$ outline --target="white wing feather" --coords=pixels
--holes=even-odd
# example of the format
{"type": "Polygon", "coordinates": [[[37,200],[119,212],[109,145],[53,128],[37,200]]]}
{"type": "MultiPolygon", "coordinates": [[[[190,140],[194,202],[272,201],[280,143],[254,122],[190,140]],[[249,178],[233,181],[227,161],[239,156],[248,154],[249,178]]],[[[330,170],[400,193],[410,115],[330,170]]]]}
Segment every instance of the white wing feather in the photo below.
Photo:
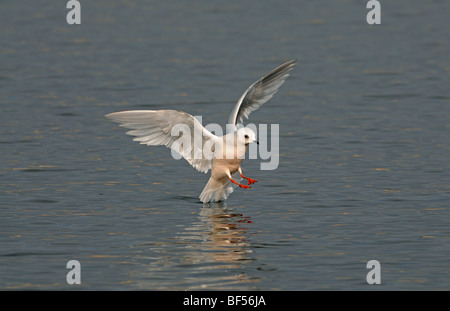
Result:
{"type": "Polygon", "coordinates": [[[163,145],[177,152],[190,163],[193,167],[202,172],[207,173],[211,167],[213,159],[204,157],[203,150],[204,144],[209,141],[211,147],[223,141],[206,129],[191,115],[182,111],[172,110],[134,110],[112,113],[105,116],[118,123],[123,127],[130,129],[126,134],[136,136],[133,140],[149,146],[163,145]],[[182,132],[178,133],[172,130],[176,125],[180,125],[190,131],[190,144],[183,144],[175,143],[182,136],[182,132]],[[201,138],[201,143],[194,143],[194,137],[201,138]]]}
{"type": "Polygon", "coordinates": [[[238,125],[242,123],[244,118],[248,118],[249,114],[257,109],[271,98],[277,91],[289,75],[289,71],[291,71],[295,65],[296,60],[291,60],[281,65],[270,72],[251,85],[244,93],[236,104],[229,117],[228,124],[238,125]]]}

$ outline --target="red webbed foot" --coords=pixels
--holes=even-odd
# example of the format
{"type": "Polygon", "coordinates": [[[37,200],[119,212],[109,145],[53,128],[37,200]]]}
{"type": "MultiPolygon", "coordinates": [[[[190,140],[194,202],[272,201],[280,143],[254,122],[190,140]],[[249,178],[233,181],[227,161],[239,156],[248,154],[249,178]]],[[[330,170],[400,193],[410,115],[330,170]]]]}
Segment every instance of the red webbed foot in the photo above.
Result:
{"type": "Polygon", "coordinates": [[[245,177],[245,176],[241,174],[241,176],[242,178],[247,179],[249,185],[253,184],[254,183],[258,182],[257,180],[247,177],[245,177]]]}
{"type": "Polygon", "coordinates": [[[235,184],[236,184],[240,187],[245,189],[250,188],[252,187],[245,185],[239,183],[232,179],[230,179],[232,183],[233,182],[235,184]]]}

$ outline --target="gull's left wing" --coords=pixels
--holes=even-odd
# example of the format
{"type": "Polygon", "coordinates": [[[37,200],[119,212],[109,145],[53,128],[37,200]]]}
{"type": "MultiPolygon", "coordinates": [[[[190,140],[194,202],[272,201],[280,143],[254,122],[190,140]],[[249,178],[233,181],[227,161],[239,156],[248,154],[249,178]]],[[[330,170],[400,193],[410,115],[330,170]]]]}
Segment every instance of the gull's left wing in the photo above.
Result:
{"type": "Polygon", "coordinates": [[[243,94],[235,106],[230,115],[227,123],[229,124],[236,125],[243,122],[244,117],[248,118],[249,114],[257,109],[271,98],[277,91],[284,82],[295,65],[296,60],[291,60],[281,65],[270,72],[251,85],[243,94]]]}

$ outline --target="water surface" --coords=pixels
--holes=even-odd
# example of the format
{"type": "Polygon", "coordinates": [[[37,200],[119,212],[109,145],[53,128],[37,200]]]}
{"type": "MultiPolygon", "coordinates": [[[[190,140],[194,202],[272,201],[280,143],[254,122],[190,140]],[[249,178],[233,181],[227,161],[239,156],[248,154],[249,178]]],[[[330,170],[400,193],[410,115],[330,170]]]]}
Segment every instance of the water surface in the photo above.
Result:
{"type": "Polygon", "coordinates": [[[369,26],[366,22],[367,9],[362,1],[279,2],[271,1],[228,3],[168,1],[124,1],[82,1],[82,25],[67,25],[65,4],[43,1],[33,7],[17,1],[0,2],[0,289],[178,290],[196,289],[229,290],[411,290],[450,289],[449,130],[449,1],[410,1],[382,2],[382,25],[369,26]],[[272,100],[250,116],[252,124],[280,124],[280,165],[275,171],[260,171],[260,159],[244,161],[244,173],[260,181],[250,190],[237,189],[226,202],[204,206],[197,198],[209,177],[192,169],[185,160],[175,161],[166,147],[147,147],[131,141],[120,127],[103,118],[109,112],[132,109],[178,109],[203,117],[203,124],[214,123],[224,124],[236,100],[252,82],[279,64],[294,58],[299,60],[291,76],[272,100]],[[74,258],[81,263],[81,286],[66,284],[66,263],[74,258]],[[366,263],[373,259],[380,261],[382,272],[381,286],[368,286],[366,263]]]}

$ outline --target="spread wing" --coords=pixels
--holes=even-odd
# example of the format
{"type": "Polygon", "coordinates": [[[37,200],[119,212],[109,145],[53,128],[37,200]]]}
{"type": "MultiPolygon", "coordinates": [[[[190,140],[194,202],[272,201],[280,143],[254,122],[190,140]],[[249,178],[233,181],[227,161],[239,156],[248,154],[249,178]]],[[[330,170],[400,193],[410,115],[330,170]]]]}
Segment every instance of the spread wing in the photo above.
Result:
{"type": "Polygon", "coordinates": [[[191,115],[182,111],[172,110],[135,110],[129,111],[116,112],[106,115],[106,117],[116,122],[120,123],[120,126],[130,129],[126,134],[136,136],[133,140],[149,146],[163,145],[175,151],[188,161],[193,167],[202,172],[206,173],[211,168],[212,160],[212,155],[208,156],[208,152],[203,153],[203,149],[213,151],[215,144],[221,143],[222,139],[214,135],[205,128],[191,115]],[[205,144],[208,144],[205,149],[205,144]]]}
{"type": "Polygon", "coordinates": [[[289,75],[289,71],[291,71],[295,65],[296,60],[291,60],[281,65],[270,72],[251,85],[244,93],[236,104],[229,117],[228,124],[236,125],[243,122],[244,117],[248,118],[249,114],[257,109],[271,98],[277,91],[289,75]]]}

